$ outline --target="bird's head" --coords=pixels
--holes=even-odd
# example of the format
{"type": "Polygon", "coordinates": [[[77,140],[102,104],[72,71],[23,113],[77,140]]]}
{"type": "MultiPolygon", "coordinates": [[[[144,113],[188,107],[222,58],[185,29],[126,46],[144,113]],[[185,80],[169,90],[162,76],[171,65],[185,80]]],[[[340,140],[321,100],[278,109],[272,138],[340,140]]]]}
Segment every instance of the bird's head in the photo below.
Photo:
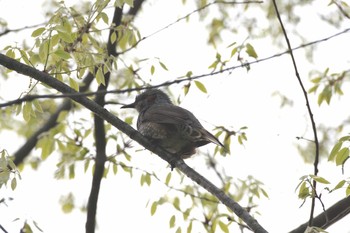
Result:
{"type": "Polygon", "coordinates": [[[157,89],[149,89],[151,90],[146,90],[146,91],[137,96],[134,102],[130,104],[122,106],[121,108],[134,108],[139,112],[141,112],[145,110],[151,106],[155,104],[172,104],[172,103],[169,97],[163,92],[157,89]]]}

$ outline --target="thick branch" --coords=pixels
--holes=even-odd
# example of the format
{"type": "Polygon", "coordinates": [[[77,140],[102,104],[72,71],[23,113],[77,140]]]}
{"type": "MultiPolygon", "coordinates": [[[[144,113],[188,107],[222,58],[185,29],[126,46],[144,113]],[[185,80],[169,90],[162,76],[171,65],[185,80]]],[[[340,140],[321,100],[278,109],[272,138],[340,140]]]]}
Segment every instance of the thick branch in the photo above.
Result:
{"type": "MultiPolygon", "coordinates": [[[[14,154],[14,158],[13,160],[16,165],[18,165],[23,162],[24,159],[28,156],[31,151],[35,146],[41,134],[48,131],[52,128],[57,125],[57,119],[59,115],[62,111],[66,111],[70,110],[72,106],[71,101],[70,99],[66,99],[57,109],[56,112],[52,114],[45,124],[40,127],[29,139],[27,139],[23,146],[20,147],[14,154]]],[[[83,80],[83,84],[80,89],[80,92],[86,92],[89,87],[94,77],[90,72],[83,80]]]]}
{"type": "MultiPolygon", "coordinates": [[[[178,168],[191,179],[207,190],[215,196],[239,217],[256,233],[266,233],[267,231],[253,218],[249,214],[246,210],[233,200],[228,197],[225,193],[184,163],[183,160],[178,160],[174,161],[174,156],[161,148],[151,143],[137,131],[105,109],[103,108],[93,101],[83,96],[72,96],[73,100],[79,103],[105,120],[137,142],[152,152],[160,156],[164,160],[178,168]]],[[[58,80],[53,78],[47,74],[17,61],[2,54],[0,54],[0,64],[8,68],[17,72],[33,78],[63,93],[76,93],[76,91],[58,80]]]]}
{"type": "MultiPolygon", "coordinates": [[[[341,200],[329,208],[324,212],[315,217],[313,221],[313,226],[323,228],[321,229],[326,229],[330,226],[338,221],[350,213],[350,196],[347,197],[341,200]],[[328,217],[328,222],[326,217],[326,216],[328,217]]],[[[309,222],[306,222],[295,229],[289,232],[290,233],[304,233],[306,229],[308,226],[309,222]]]]}

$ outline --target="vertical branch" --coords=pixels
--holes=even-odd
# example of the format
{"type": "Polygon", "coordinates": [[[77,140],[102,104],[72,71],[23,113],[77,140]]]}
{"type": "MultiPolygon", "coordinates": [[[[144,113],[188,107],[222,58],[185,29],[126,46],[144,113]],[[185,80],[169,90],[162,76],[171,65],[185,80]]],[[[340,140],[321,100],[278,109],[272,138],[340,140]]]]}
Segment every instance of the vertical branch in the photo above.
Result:
{"type": "MultiPolygon", "coordinates": [[[[106,137],[104,124],[104,120],[98,116],[94,114],[94,133],[96,145],[96,150],[95,167],[90,194],[88,202],[87,213],[87,218],[85,227],[86,229],[86,233],[94,233],[95,231],[96,219],[97,205],[101,183],[103,176],[105,167],[106,157],[106,137]]],[[[116,42],[111,43],[111,36],[114,31],[114,27],[121,25],[122,12],[122,8],[116,7],[114,13],[112,24],[112,28],[110,31],[108,39],[107,48],[108,57],[112,56],[117,57],[118,55],[116,49],[116,42]]],[[[109,82],[110,76],[110,72],[105,74],[105,85],[102,84],[98,87],[98,91],[102,91],[106,90],[109,82]]],[[[101,106],[105,106],[105,94],[98,94],[95,98],[95,102],[101,106]]]]}
{"type": "MultiPolygon", "coordinates": [[[[308,97],[307,92],[301,80],[296,63],[291,46],[289,40],[289,39],[280,16],[276,2],[276,0],[272,0],[276,13],[279,22],[285,38],[288,48],[288,50],[292,60],[296,76],[305,98],[307,108],[311,123],[314,136],[315,148],[314,172],[314,176],[318,174],[319,152],[319,143],[318,139],[316,126],[308,97]]],[[[312,198],[311,211],[310,210],[309,226],[313,225],[315,202],[316,197],[315,196],[316,184],[317,186],[315,179],[313,182],[313,189],[314,194],[312,198]]]]}

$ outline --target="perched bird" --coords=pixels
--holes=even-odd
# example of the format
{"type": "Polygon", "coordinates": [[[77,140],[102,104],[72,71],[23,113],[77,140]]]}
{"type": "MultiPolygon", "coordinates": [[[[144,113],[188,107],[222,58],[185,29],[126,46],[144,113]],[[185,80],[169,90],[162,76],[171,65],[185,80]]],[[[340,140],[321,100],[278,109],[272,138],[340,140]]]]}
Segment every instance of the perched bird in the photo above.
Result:
{"type": "Polygon", "coordinates": [[[225,146],[213,135],[204,128],[193,114],[189,111],[173,104],[167,95],[163,92],[157,89],[150,89],[137,96],[134,103],[122,106],[122,108],[135,108],[139,113],[137,124],[137,128],[140,133],[149,139],[162,147],[169,152],[178,155],[183,159],[187,158],[196,153],[196,148],[212,142],[223,147],[225,146]]]}

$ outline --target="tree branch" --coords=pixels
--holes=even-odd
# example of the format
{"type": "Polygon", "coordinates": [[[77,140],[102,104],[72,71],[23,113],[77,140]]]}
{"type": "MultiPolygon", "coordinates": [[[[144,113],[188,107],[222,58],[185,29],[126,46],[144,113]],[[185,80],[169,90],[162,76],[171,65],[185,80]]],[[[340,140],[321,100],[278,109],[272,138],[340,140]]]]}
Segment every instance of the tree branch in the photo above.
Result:
{"type": "MultiPolygon", "coordinates": [[[[276,2],[276,0],[273,0],[274,9],[275,9],[277,17],[284,35],[288,48],[289,53],[291,57],[296,77],[302,90],[306,103],[307,110],[309,115],[312,126],[312,128],[314,136],[315,150],[314,170],[314,174],[316,177],[318,173],[319,153],[319,144],[316,125],[315,122],[311,108],[306,89],[305,88],[300,77],[292,49],[288,36],[280,16],[276,2]]],[[[313,226],[313,219],[315,204],[316,197],[315,192],[317,183],[314,179],[313,183],[313,187],[314,193],[312,197],[312,201],[310,214],[309,225],[310,227],[313,226]]]]}
{"type": "MultiPolygon", "coordinates": [[[[106,135],[105,131],[104,120],[95,114],[94,117],[94,133],[96,144],[96,149],[95,168],[93,176],[92,184],[88,202],[87,214],[86,227],[86,233],[94,233],[95,231],[96,219],[97,205],[101,183],[103,176],[105,167],[106,157],[106,135]]],[[[112,43],[110,38],[114,30],[110,30],[110,33],[108,38],[107,49],[108,57],[112,56],[117,57],[118,55],[116,49],[116,41],[112,43]]],[[[120,25],[123,13],[122,12],[122,8],[116,7],[114,13],[112,24],[116,27],[120,25]]],[[[105,85],[99,84],[98,91],[106,91],[109,82],[110,76],[110,72],[105,74],[105,85]]],[[[95,96],[95,102],[102,107],[105,105],[105,94],[100,94],[95,96]]]]}
{"type": "MultiPolygon", "coordinates": [[[[164,160],[173,165],[183,172],[184,174],[197,183],[215,196],[225,205],[230,209],[249,226],[251,230],[257,233],[265,233],[267,232],[254,218],[250,216],[248,212],[237,203],[231,199],[222,191],[205,178],[189,167],[181,159],[177,159],[170,153],[150,142],[137,131],[108,111],[93,101],[83,96],[72,96],[71,98],[108,122],[147,149],[156,154],[164,160]]],[[[76,91],[65,84],[43,72],[19,62],[0,53],[0,64],[19,73],[33,78],[63,93],[76,93],[76,91]]]]}
{"type": "MultiPolygon", "coordinates": [[[[340,220],[344,217],[350,213],[350,196],[347,197],[339,201],[333,205],[324,212],[323,212],[314,218],[313,222],[313,226],[319,227],[323,229],[326,229],[333,224],[340,220]],[[327,222],[327,218],[328,216],[328,220],[327,222]]],[[[306,229],[308,226],[309,222],[306,222],[295,229],[289,232],[290,233],[304,233],[306,229]]]]}
{"type": "MultiPolygon", "coordinates": [[[[14,157],[13,162],[17,165],[18,165],[23,162],[23,161],[28,155],[35,146],[41,134],[48,131],[52,128],[57,125],[57,121],[58,117],[61,112],[66,110],[67,111],[71,109],[72,107],[71,100],[67,99],[57,108],[56,112],[52,114],[48,120],[28,139],[26,141],[14,154],[14,157]]],[[[90,73],[84,78],[83,83],[80,88],[80,92],[85,92],[89,87],[94,78],[94,76],[90,73]]]]}
{"type": "MultiPolygon", "coordinates": [[[[91,96],[99,94],[118,94],[147,89],[150,87],[141,87],[139,88],[131,88],[120,90],[121,89],[115,90],[107,90],[91,92],[67,93],[58,95],[54,94],[50,95],[51,94],[39,95],[28,95],[18,99],[6,102],[0,104],[0,108],[22,103],[28,101],[32,101],[36,99],[49,98],[64,98],[73,96],[91,96]]],[[[169,86],[173,84],[178,84],[186,81],[190,81],[199,79],[210,76],[217,75],[222,73],[231,71],[238,68],[245,68],[247,65],[250,66],[254,64],[262,62],[282,56],[286,54],[289,54],[289,50],[279,53],[263,58],[255,60],[254,61],[235,66],[233,66],[217,71],[209,73],[196,75],[195,76],[187,77],[182,76],[174,78],[174,81],[168,81],[151,87],[154,88],[165,86],[169,86]]],[[[349,32],[350,28],[347,28],[330,36],[303,44],[296,47],[292,48],[292,51],[295,51],[299,49],[314,45],[318,43],[324,42],[341,35],[349,32]]],[[[344,72],[350,72],[349,70],[344,72]]]]}

